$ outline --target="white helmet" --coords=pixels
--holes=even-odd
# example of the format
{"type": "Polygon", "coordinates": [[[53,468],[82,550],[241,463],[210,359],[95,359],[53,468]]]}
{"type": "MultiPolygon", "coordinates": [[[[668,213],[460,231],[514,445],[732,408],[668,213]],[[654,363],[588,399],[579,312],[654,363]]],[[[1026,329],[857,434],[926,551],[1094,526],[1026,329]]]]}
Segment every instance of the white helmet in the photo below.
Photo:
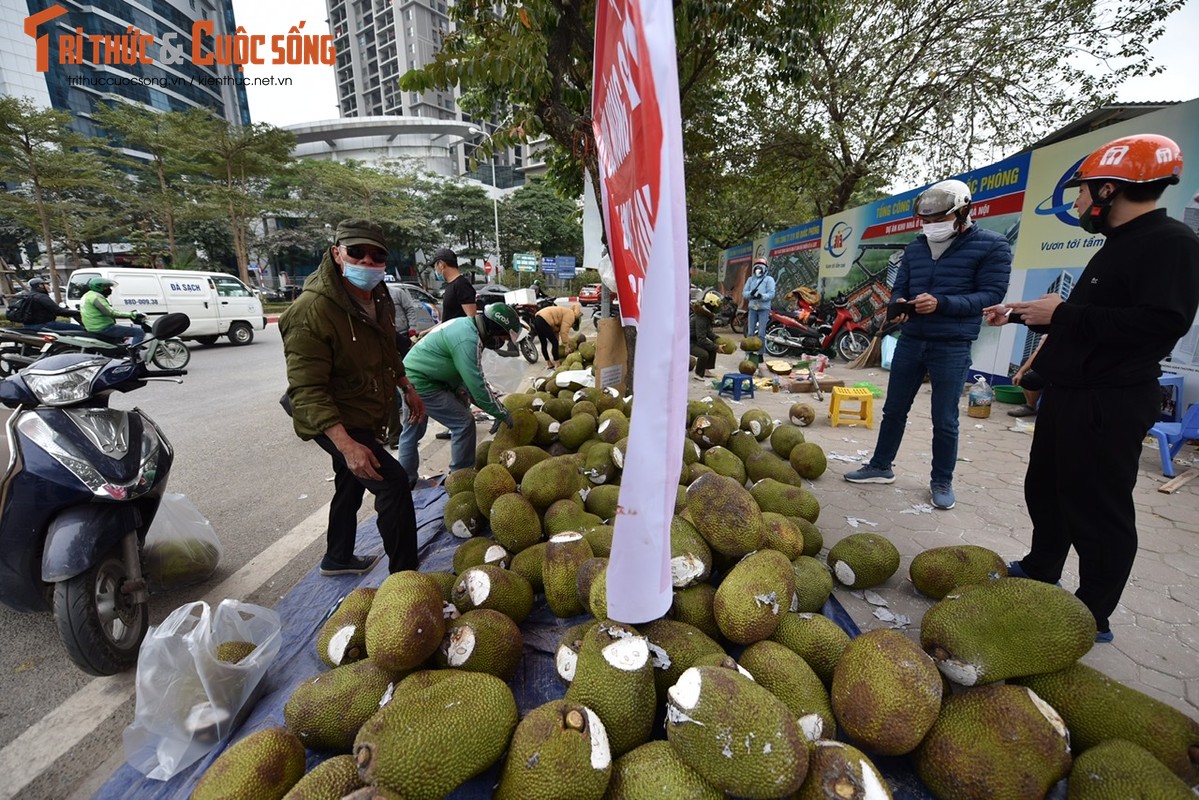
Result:
{"type": "Polygon", "coordinates": [[[965,183],[959,180],[944,180],[933,185],[918,195],[913,204],[915,217],[938,217],[953,212],[960,222],[968,216],[972,201],[970,189],[965,183]]]}

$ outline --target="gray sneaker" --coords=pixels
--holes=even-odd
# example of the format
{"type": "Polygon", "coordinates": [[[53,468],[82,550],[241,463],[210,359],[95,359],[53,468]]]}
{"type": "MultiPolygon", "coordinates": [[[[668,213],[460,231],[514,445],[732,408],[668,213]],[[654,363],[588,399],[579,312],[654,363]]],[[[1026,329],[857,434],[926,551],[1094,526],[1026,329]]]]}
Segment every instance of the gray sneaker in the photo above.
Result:
{"type": "Polygon", "coordinates": [[[849,482],[861,484],[868,483],[890,484],[894,482],[895,478],[893,470],[889,469],[880,469],[867,464],[859,469],[845,474],[844,479],[849,482]]]}
{"type": "Polygon", "coordinates": [[[936,508],[944,510],[948,510],[954,508],[956,501],[951,483],[933,483],[930,487],[932,501],[932,505],[936,508]]]}

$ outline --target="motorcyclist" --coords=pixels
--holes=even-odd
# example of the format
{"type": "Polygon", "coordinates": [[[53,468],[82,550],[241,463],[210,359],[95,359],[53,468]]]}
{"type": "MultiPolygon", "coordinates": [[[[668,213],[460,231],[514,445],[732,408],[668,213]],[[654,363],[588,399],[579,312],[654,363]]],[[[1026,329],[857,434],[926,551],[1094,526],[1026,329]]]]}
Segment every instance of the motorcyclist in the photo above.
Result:
{"type": "Polygon", "coordinates": [[[758,351],[759,358],[763,356],[766,331],[774,296],[776,292],[776,284],[774,278],[766,274],[768,263],[763,257],[754,261],[751,276],[744,287],[744,295],[748,302],[748,315],[746,329],[746,336],[757,336],[763,341],[763,348],[758,351]]]}
{"type": "Polygon", "coordinates": [[[81,303],[81,320],[84,328],[91,333],[115,340],[122,340],[129,337],[133,346],[140,345],[146,334],[139,326],[121,325],[116,324],[116,319],[121,318],[139,322],[146,317],[139,312],[124,312],[114,309],[107,299],[116,285],[115,281],[102,277],[91,278],[88,284],[89,290],[83,297],[81,303]]]}
{"type": "Polygon", "coordinates": [[[539,279],[533,280],[532,289],[533,289],[537,300],[549,299],[550,296],[545,292],[543,282],[539,279]]]}
{"type": "Polygon", "coordinates": [[[701,381],[707,379],[707,371],[714,368],[717,349],[716,339],[713,333],[713,325],[715,314],[720,310],[722,303],[721,295],[714,291],[708,291],[703,296],[700,302],[694,305],[690,319],[690,353],[696,358],[695,379],[701,381]]]}
{"type": "Polygon", "coordinates": [[[85,328],[77,324],[57,321],[57,317],[67,317],[78,320],[82,317],[78,311],[58,305],[49,293],[50,287],[49,281],[40,277],[34,277],[28,283],[30,294],[30,301],[23,327],[32,330],[45,330],[84,333],[85,328]]]}

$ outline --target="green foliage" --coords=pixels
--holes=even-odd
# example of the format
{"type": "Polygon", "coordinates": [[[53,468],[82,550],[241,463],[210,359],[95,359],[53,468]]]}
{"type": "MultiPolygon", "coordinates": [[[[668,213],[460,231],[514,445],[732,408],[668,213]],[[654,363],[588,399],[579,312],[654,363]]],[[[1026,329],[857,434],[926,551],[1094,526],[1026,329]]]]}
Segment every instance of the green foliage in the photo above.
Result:
{"type": "Polygon", "coordinates": [[[562,198],[544,181],[535,180],[507,196],[499,205],[501,246],[505,259],[502,263],[510,267],[512,252],[534,252],[550,255],[574,255],[581,260],[583,247],[578,205],[562,198]]]}

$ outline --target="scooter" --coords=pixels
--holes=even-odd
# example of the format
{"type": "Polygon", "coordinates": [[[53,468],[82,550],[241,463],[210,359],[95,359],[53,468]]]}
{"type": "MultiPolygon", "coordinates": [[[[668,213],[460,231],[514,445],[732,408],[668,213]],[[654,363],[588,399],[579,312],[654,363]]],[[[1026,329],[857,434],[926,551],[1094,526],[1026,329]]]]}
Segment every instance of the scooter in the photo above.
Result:
{"type": "Polygon", "coordinates": [[[782,356],[793,350],[804,352],[833,351],[846,361],[852,361],[870,345],[870,338],[867,328],[853,319],[849,306],[843,295],[837,295],[832,304],[834,313],[831,321],[820,319],[819,314],[809,318],[807,323],[801,322],[797,316],[772,310],[766,331],[765,348],[771,356],[782,356]]]}
{"type": "Polygon", "coordinates": [[[731,296],[723,294],[721,309],[715,314],[713,324],[717,326],[728,325],[734,333],[744,333],[748,313],[746,309],[739,308],[731,296]]]}
{"type": "MultiPolygon", "coordinates": [[[[141,547],[164,493],[175,452],[161,429],[140,410],[124,411],[109,408],[110,393],[131,391],[146,386],[148,380],[186,375],[183,369],[150,370],[137,348],[118,358],[78,352],[47,356],[0,382],[0,403],[15,410],[5,423],[9,458],[0,485],[0,603],[20,612],[51,611],[70,658],[84,671],[96,675],[113,675],[134,666],[149,623],[148,595],[141,564],[141,547]]],[[[170,313],[156,319],[150,335],[160,341],[182,333],[191,324],[186,314],[170,313]]]]}
{"type": "MultiPolygon", "coordinates": [[[[0,330],[0,377],[12,374],[42,358],[66,352],[82,352],[120,358],[129,355],[129,346],[125,343],[103,338],[91,333],[54,330],[33,330],[19,328],[0,330]]],[[[143,340],[141,359],[163,369],[183,369],[190,362],[190,351],[181,339],[175,338],[143,340]]],[[[153,329],[143,317],[135,321],[147,334],[153,329]]]]}

